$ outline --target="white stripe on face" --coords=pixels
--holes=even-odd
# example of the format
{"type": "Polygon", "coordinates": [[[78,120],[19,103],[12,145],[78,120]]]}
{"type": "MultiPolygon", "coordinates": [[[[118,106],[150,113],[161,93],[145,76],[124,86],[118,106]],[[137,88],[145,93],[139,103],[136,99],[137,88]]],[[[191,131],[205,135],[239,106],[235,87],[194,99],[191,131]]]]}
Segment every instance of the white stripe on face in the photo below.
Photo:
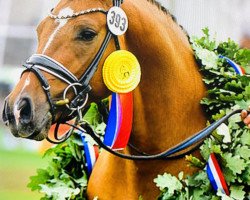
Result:
{"type": "MultiPolygon", "coordinates": [[[[46,50],[47,50],[54,39],[58,31],[64,26],[65,26],[68,21],[68,19],[56,19],[56,22],[59,23],[57,27],[51,35],[48,40],[42,52],[42,54],[44,54],[46,50]]],[[[63,9],[59,12],[58,16],[72,15],[75,12],[70,8],[68,7],[63,9]]]]}
{"type": "Polygon", "coordinates": [[[23,86],[21,91],[20,94],[22,94],[26,87],[30,85],[30,71],[29,74],[28,74],[23,86]]]}

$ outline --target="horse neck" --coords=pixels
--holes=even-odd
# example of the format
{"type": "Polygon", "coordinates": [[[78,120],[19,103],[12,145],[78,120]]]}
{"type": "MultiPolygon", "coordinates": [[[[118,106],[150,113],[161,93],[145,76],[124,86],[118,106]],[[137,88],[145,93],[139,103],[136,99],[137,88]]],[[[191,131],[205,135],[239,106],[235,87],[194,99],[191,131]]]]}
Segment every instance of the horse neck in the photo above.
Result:
{"type": "Polygon", "coordinates": [[[126,10],[127,14],[134,20],[130,20],[129,29],[126,35],[127,48],[136,55],[141,65],[142,74],[141,81],[138,87],[134,92],[134,110],[133,133],[131,137],[131,143],[148,152],[158,152],[170,147],[180,142],[200,129],[205,126],[205,118],[199,103],[202,97],[204,97],[205,89],[187,37],[181,28],[173,21],[171,16],[164,13],[156,6],[149,2],[140,0],[142,1],[130,1],[130,10],[126,10]]]}

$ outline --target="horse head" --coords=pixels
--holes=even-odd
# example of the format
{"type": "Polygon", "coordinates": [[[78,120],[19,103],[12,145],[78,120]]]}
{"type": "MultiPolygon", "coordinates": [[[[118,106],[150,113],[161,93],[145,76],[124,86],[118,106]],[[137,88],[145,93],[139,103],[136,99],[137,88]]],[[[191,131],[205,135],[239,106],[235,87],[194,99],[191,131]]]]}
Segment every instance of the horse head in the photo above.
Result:
{"type": "MultiPolygon", "coordinates": [[[[89,97],[90,102],[97,101],[111,94],[103,82],[102,73],[102,67],[106,58],[120,46],[125,47],[124,37],[119,35],[119,41],[107,28],[107,12],[112,5],[111,1],[76,1],[62,0],[40,24],[37,29],[38,43],[37,52],[28,59],[24,65],[26,68],[22,74],[20,80],[11,93],[6,99],[3,114],[3,119],[10,128],[14,136],[38,140],[46,138],[48,130],[52,124],[58,121],[63,121],[76,115],[69,116],[80,107],[82,109],[89,97]],[[59,107],[57,102],[65,102],[59,107]],[[77,96],[78,92],[82,94],[77,96]]],[[[119,5],[119,1],[114,1],[113,3],[119,5]]],[[[115,23],[123,23],[119,21],[115,23]]]]}
{"type": "MultiPolygon", "coordinates": [[[[86,102],[98,101],[114,92],[129,92],[133,90],[133,121],[132,133],[129,139],[130,145],[123,152],[138,152],[132,146],[139,147],[140,151],[153,155],[175,146],[205,126],[206,118],[199,102],[206,92],[194,55],[186,34],[166,9],[154,0],[126,0],[123,4],[121,0],[62,0],[41,23],[38,27],[38,45],[37,52],[28,59],[24,65],[26,69],[23,73],[19,82],[6,100],[3,115],[3,119],[10,127],[13,134],[18,137],[40,140],[44,139],[47,135],[48,130],[53,123],[59,123],[80,115],[82,109],[87,106],[86,102]],[[140,61],[142,72],[132,76],[131,72],[140,70],[131,70],[121,62],[118,68],[113,68],[106,74],[106,64],[111,62],[120,62],[120,56],[124,53],[118,49],[128,50],[136,56],[125,55],[136,64],[135,57],[140,61]],[[131,76],[137,79],[124,85],[118,81],[131,76]],[[140,80],[140,85],[135,89],[138,84],[140,80]],[[137,75],[141,75],[141,80],[137,75]]],[[[130,161],[113,156],[106,151],[102,151],[88,183],[88,195],[92,200],[96,195],[101,199],[138,199],[140,194],[147,199],[155,199],[158,194],[157,190],[153,189],[153,179],[158,174],[167,171],[176,175],[181,171],[188,171],[184,163],[184,159],[178,159],[174,161],[153,161],[148,165],[142,162],[130,161]]]]}

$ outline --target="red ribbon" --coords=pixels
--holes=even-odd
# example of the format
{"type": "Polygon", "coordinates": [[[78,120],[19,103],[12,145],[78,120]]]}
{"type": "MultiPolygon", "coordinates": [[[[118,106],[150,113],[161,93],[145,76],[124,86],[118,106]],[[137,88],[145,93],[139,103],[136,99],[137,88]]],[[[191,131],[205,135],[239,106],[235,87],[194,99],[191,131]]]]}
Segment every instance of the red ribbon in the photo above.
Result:
{"type": "Polygon", "coordinates": [[[109,116],[107,125],[104,138],[104,144],[105,144],[115,150],[119,150],[125,148],[128,142],[132,128],[133,112],[133,96],[132,91],[128,93],[123,94],[113,93],[112,96],[111,103],[109,116]]]}

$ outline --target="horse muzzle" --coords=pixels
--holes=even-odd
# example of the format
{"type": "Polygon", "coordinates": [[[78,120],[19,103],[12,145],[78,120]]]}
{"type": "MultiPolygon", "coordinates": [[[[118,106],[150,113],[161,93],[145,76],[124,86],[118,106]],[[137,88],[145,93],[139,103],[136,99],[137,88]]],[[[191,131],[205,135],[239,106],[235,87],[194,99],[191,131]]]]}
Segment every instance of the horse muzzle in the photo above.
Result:
{"type": "Polygon", "coordinates": [[[28,97],[23,97],[18,100],[12,107],[7,97],[4,103],[4,107],[2,115],[2,118],[6,126],[8,126],[15,137],[20,137],[30,139],[40,140],[44,138],[45,137],[38,136],[42,131],[44,125],[46,127],[47,124],[51,124],[49,122],[50,117],[46,117],[39,123],[37,123],[34,116],[35,116],[34,106],[30,98],[28,97]],[[36,125],[39,124],[38,126],[36,125]],[[38,128],[41,127],[40,129],[38,128]]]}

